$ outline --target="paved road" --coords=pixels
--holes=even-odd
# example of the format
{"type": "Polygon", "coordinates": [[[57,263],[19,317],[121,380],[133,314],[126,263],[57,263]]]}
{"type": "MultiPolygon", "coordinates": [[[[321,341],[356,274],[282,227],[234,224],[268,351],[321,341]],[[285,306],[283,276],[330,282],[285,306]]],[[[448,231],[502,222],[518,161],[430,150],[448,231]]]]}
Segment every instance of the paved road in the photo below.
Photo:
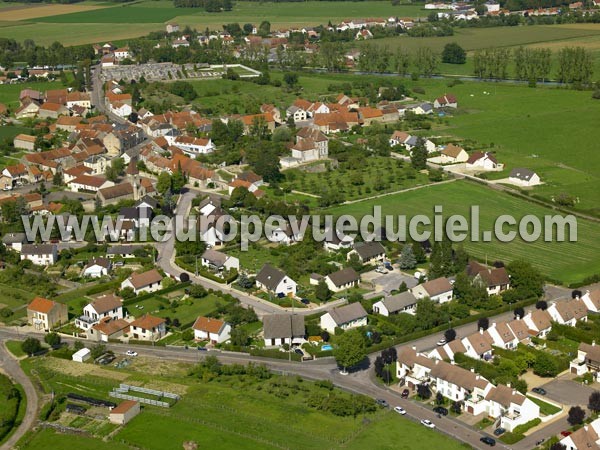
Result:
{"type": "Polygon", "coordinates": [[[25,393],[27,405],[26,409],[26,413],[21,423],[18,428],[4,444],[0,448],[0,450],[7,450],[12,448],[17,442],[36,422],[38,414],[38,398],[37,393],[33,384],[20,367],[19,363],[15,360],[6,348],[3,342],[0,345],[0,368],[15,382],[21,385],[25,393]]]}

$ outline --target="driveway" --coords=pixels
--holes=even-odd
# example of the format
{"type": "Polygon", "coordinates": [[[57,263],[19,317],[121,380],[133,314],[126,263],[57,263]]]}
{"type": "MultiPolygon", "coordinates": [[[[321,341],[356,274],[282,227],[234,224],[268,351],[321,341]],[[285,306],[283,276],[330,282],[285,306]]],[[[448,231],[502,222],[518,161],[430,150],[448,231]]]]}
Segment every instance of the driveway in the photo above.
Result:
{"type": "Polygon", "coordinates": [[[565,405],[573,406],[571,405],[587,406],[590,394],[596,390],[598,390],[598,385],[588,386],[571,380],[559,379],[555,379],[541,386],[548,392],[546,396],[550,399],[565,405]]]}
{"type": "Polygon", "coordinates": [[[375,286],[376,292],[368,295],[365,297],[371,297],[379,295],[383,293],[388,294],[392,291],[398,289],[402,282],[405,282],[408,288],[416,286],[417,282],[414,277],[401,272],[396,268],[393,269],[386,274],[381,274],[374,271],[374,270],[361,275],[363,280],[373,283],[375,286]]]}

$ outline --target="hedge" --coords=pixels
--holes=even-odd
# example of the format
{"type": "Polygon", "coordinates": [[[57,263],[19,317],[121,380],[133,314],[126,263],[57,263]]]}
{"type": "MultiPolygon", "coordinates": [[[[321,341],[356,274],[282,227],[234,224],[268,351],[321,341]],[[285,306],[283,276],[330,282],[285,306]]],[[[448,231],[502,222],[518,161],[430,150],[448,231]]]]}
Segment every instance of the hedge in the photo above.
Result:
{"type": "Polygon", "coordinates": [[[108,290],[114,289],[120,286],[120,282],[117,280],[106,283],[102,283],[91,287],[84,292],[88,296],[94,295],[108,290]]]}
{"type": "Polygon", "coordinates": [[[253,356],[265,357],[277,359],[283,359],[288,360],[291,354],[291,360],[296,361],[301,361],[301,356],[293,352],[283,352],[278,349],[250,349],[249,352],[250,355],[253,356]]]}
{"type": "Polygon", "coordinates": [[[140,295],[123,301],[123,306],[127,306],[144,300],[179,290],[188,286],[192,283],[188,281],[183,283],[177,283],[173,285],[158,291],[153,292],[140,295]]]}
{"type": "Polygon", "coordinates": [[[524,424],[517,426],[512,432],[508,432],[503,435],[500,439],[505,443],[510,445],[515,443],[525,438],[524,433],[530,429],[540,424],[542,419],[536,418],[524,424]]]}
{"type": "MultiPolygon", "coordinates": [[[[207,270],[199,266],[198,269],[198,274],[203,277],[222,284],[228,284],[234,281],[238,276],[238,271],[234,269],[232,270],[227,278],[222,278],[207,270]]],[[[196,269],[192,266],[184,261],[180,258],[177,259],[177,264],[184,269],[190,272],[194,273],[196,269]]]]}

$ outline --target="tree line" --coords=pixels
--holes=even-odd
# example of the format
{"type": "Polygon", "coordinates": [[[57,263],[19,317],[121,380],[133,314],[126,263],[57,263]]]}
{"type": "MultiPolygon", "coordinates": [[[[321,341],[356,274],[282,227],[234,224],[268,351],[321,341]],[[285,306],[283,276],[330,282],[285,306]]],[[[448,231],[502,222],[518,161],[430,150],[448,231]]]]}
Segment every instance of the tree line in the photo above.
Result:
{"type": "Polygon", "coordinates": [[[231,11],[234,4],[232,0],[173,0],[173,3],[176,8],[202,8],[206,10],[204,11],[210,12],[231,11]]]}

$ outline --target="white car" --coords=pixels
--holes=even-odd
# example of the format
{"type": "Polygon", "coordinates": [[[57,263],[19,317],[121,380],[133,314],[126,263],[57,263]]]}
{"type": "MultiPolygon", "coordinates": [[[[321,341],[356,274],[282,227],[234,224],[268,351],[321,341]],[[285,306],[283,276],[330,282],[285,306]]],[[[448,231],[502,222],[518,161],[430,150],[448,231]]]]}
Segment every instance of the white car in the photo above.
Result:
{"type": "Polygon", "coordinates": [[[387,274],[388,272],[384,267],[380,266],[375,269],[375,272],[382,274],[387,274]]]}
{"type": "Polygon", "coordinates": [[[128,350],[126,353],[127,357],[128,356],[134,357],[138,355],[137,352],[136,352],[132,350],[128,350]]]}
{"type": "Polygon", "coordinates": [[[437,342],[437,346],[442,346],[446,344],[447,342],[446,340],[442,338],[443,339],[441,339],[437,342]]]}
{"type": "Polygon", "coordinates": [[[400,406],[396,406],[393,410],[399,414],[404,415],[406,414],[406,410],[405,410],[401,407],[400,406]]]}
{"type": "Polygon", "coordinates": [[[430,420],[426,419],[422,419],[424,420],[421,420],[421,424],[429,428],[435,428],[435,424],[433,424],[430,420]]]}

